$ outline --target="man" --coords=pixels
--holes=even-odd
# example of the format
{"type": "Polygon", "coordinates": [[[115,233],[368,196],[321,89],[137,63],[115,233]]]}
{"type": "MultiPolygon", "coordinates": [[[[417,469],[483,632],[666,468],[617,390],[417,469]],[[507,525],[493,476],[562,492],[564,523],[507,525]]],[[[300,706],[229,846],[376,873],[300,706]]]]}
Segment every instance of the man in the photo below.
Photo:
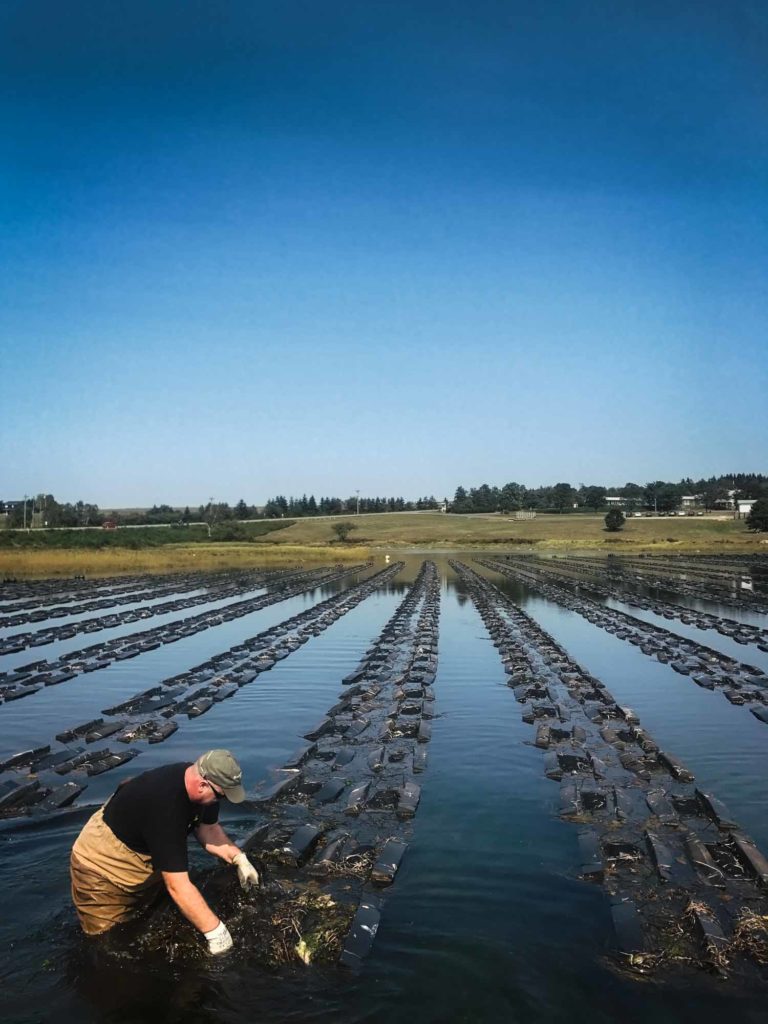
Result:
{"type": "Polygon", "coordinates": [[[88,820],[74,845],[71,856],[72,896],[83,931],[93,936],[104,932],[150,905],[164,886],[184,916],[205,936],[210,954],[226,953],[233,945],[227,926],[218,919],[190,879],[188,869],[187,836],[192,830],[205,851],[235,866],[243,889],[259,884],[259,876],[246,854],[230,841],[218,821],[218,801],[223,797],[236,804],[245,799],[240,766],[228,750],[210,750],[193,763],[177,763],[153,769],[121,784],[107,803],[88,820]]]}

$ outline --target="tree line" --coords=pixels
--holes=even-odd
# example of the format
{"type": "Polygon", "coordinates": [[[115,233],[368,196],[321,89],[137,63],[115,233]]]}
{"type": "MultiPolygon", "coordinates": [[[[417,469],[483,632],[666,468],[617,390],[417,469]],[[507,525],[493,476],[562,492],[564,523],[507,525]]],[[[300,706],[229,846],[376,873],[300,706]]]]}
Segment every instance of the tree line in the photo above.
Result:
{"type": "Polygon", "coordinates": [[[58,502],[52,494],[40,494],[23,501],[0,502],[0,513],[5,512],[7,525],[11,527],[74,527],[114,525],[140,526],[206,524],[210,531],[215,525],[260,519],[295,519],[307,517],[427,510],[446,508],[449,513],[506,513],[522,510],[532,510],[568,513],[580,510],[599,512],[607,507],[607,496],[621,497],[627,510],[645,509],[666,513],[680,508],[683,495],[699,495],[701,507],[709,510],[721,507],[730,498],[768,499],[768,476],[754,473],[746,474],[735,473],[698,480],[688,478],[675,482],[657,480],[641,484],[629,482],[619,486],[597,484],[572,486],[568,481],[532,488],[515,481],[498,486],[457,487],[452,501],[440,501],[433,495],[407,501],[402,497],[370,497],[356,494],[348,497],[319,497],[303,494],[300,498],[281,495],[269,498],[263,507],[249,504],[242,498],[235,503],[209,501],[194,508],[155,504],[150,509],[104,512],[98,505],[80,500],[74,503],[58,502]]]}
{"type": "Polygon", "coordinates": [[[102,525],[104,516],[97,505],[79,500],[74,503],[60,503],[50,494],[42,494],[28,498],[24,501],[12,501],[0,502],[0,513],[7,515],[7,525],[11,527],[35,526],[62,527],[70,528],[102,525]]]}
{"type": "Polygon", "coordinates": [[[264,506],[249,505],[242,497],[235,503],[209,501],[193,508],[187,506],[183,509],[165,504],[156,504],[145,510],[103,511],[98,505],[81,501],[74,503],[60,503],[50,494],[40,494],[21,501],[0,502],[0,513],[5,512],[8,526],[12,528],[30,527],[53,528],[114,525],[127,526],[151,526],[164,525],[187,526],[192,523],[203,523],[210,527],[247,520],[268,519],[292,519],[310,516],[343,515],[386,512],[438,509],[441,505],[433,495],[412,501],[399,497],[322,497],[318,500],[313,495],[296,498],[279,495],[268,500],[264,506]]]}
{"type": "Polygon", "coordinates": [[[621,486],[591,485],[580,484],[577,488],[567,482],[533,488],[514,482],[499,487],[485,484],[467,489],[459,485],[448,511],[455,513],[478,513],[511,512],[525,509],[566,513],[580,510],[601,511],[607,507],[609,496],[622,498],[627,509],[646,509],[661,512],[675,511],[681,507],[683,496],[697,496],[702,508],[710,510],[722,507],[731,498],[768,498],[768,477],[761,474],[730,474],[724,476],[695,480],[688,478],[675,482],[657,480],[643,484],[628,482],[621,486]]]}
{"type": "Polygon", "coordinates": [[[402,497],[367,497],[355,495],[347,498],[333,497],[322,497],[317,501],[313,495],[305,495],[298,499],[280,495],[268,500],[263,509],[263,515],[268,518],[276,517],[297,518],[312,516],[345,515],[360,513],[375,513],[423,510],[437,510],[441,505],[434,496],[419,498],[415,501],[406,500],[402,497]]]}

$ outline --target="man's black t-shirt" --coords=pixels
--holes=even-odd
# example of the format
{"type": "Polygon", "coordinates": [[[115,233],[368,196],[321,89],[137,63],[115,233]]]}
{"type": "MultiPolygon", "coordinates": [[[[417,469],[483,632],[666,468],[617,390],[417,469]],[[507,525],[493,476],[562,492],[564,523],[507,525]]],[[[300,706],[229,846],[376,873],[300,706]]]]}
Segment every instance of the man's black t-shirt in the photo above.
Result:
{"type": "Polygon", "coordinates": [[[154,870],[170,872],[188,871],[187,835],[199,824],[214,824],[218,819],[218,803],[203,805],[192,802],[187,795],[184,778],[189,763],[177,763],[150,770],[120,786],[104,808],[104,821],[120,841],[136,852],[150,855],[154,870]]]}

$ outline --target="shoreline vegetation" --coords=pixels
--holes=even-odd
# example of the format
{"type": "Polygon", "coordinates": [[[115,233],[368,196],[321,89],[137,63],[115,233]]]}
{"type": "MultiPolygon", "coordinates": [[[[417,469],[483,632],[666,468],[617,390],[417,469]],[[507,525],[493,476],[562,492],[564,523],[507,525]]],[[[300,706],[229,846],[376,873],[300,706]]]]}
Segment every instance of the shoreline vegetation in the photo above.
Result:
{"type": "Polygon", "coordinates": [[[355,546],[335,547],[314,547],[306,545],[283,545],[279,547],[260,547],[220,542],[194,545],[167,545],[136,550],[116,548],[102,549],[0,550],[0,580],[11,578],[30,578],[69,577],[74,575],[103,576],[241,569],[287,569],[293,567],[364,561],[371,556],[368,548],[355,546]]]}
{"type": "Polygon", "coordinates": [[[603,515],[567,514],[541,514],[529,521],[498,514],[448,515],[437,512],[402,513],[350,516],[343,521],[353,524],[348,541],[341,544],[332,530],[339,517],[227,524],[226,537],[213,531],[209,541],[205,527],[86,530],[11,532],[0,534],[0,579],[31,576],[106,575],[261,567],[272,568],[365,560],[369,556],[408,550],[500,550],[504,548],[543,554],[570,551],[628,553],[633,552],[768,553],[766,534],[750,532],[743,521],[720,517],[630,518],[619,533],[606,532],[603,515]]]}
{"type": "Polygon", "coordinates": [[[13,530],[0,531],[0,551],[10,549],[25,550],[78,549],[101,550],[113,548],[138,550],[173,545],[189,546],[214,542],[235,543],[251,543],[293,525],[293,520],[262,520],[253,522],[230,522],[212,526],[210,530],[203,524],[183,525],[165,525],[107,529],[102,527],[13,530]]]}

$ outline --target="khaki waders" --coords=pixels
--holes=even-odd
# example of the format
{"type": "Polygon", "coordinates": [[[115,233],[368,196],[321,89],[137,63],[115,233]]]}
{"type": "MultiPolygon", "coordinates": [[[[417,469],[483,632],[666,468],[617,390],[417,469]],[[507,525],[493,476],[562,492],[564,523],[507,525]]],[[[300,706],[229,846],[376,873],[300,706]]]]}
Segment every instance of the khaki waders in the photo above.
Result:
{"type": "Polygon", "coordinates": [[[70,861],[72,897],[83,930],[89,935],[97,935],[130,918],[153,901],[162,887],[162,873],[153,870],[150,856],[141,854],[131,849],[118,839],[103,819],[104,808],[100,808],[86,823],[73,847],[70,861]]]}

